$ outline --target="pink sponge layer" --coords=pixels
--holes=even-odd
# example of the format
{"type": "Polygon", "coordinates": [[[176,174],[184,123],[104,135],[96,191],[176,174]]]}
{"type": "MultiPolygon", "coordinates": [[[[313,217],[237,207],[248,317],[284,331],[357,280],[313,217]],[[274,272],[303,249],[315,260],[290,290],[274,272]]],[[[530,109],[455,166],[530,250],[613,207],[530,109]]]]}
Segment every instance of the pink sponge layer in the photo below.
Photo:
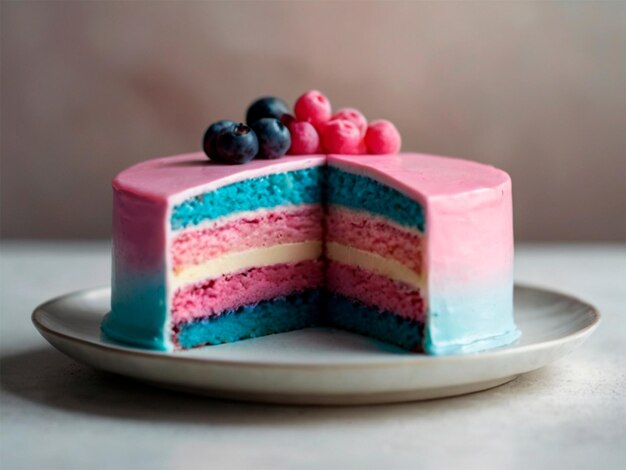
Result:
{"type": "Polygon", "coordinates": [[[172,253],[174,270],[179,270],[186,266],[199,264],[225,253],[235,251],[241,251],[258,247],[267,247],[283,243],[292,243],[316,240],[322,240],[322,210],[320,206],[312,205],[300,208],[294,211],[279,210],[252,216],[241,217],[206,229],[185,231],[176,236],[172,244],[172,253]]]}
{"type": "Polygon", "coordinates": [[[424,301],[419,290],[411,286],[356,267],[330,261],[327,267],[327,290],[351,298],[356,299],[368,305],[391,312],[403,317],[423,321],[424,317],[424,301]]]}
{"type": "Polygon", "coordinates": [[[326,221],[327,229],[327,240],[336,242],[396,260],[420,274],[422,267],[422,239],[418,234],[404,230],[391,225],[379,218],[374,218],[346,209],[334,206],[329,209],[326,221]]]}
{"type": "Polygon", "coordinates": [[[323,283],[323,261],[305,261],[297,264],[278,264],[265,267],[253,268],[242,272],[230,274],[179,289],[174,295],[172,306],[172,319],[174,324],[189,321],[195,318],[216,315],[223,311],[277,297],[284,296],[308,289],[321,287],[323,283]]]}

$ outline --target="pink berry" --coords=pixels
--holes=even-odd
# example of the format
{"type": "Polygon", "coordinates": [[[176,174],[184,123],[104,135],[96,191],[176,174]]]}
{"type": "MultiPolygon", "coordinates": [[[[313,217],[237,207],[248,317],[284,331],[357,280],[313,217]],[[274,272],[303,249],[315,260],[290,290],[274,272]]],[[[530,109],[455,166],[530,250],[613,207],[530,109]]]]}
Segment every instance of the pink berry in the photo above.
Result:
{"type": "Polygon", "coordinates": [[[288,125],[291,135],[291,146],[289,152],[292,155],[309,155],[322,153],[320,138],[318,133],[315,128],[311,123],[304,121],[293,121],[288,125]]]}
{"type": "Polygon", "coordinates": [[[358,154],[361,140],[361,135],[357,126],[353,122],[345,120],[333,120],[322,125],[321,130],[322,143],[326,152],[338,154],[358,154]]]}
{"type": "Polygon", "coordinates": [[[398,152],[401,147],[401,137],[397,129],[390,121],[384,120],[377,120],[370,123],[365,136],[365,143],[370,154],[393,154],[398,152]]]}
{"type": "Polygon", "coordinates": [[[367,128],[367,121],[365,117],[361,112],[356,109],[352,108],[343,108],[336,112],[331,118],[332,120],[339,119],[347,120],[355,123],[361,134],[363,136],[365,135],[367,128]]]}
{"type": "Polygon", "coordinates": [[[294,111],[297,121],[307,121],[311,123],[316,127],[322,123],[330,120],[332,112],[329,100],[322,94],[319,91],[313,90],[307,92],[300,97],[299,97],[294,106],[294,111]]]}

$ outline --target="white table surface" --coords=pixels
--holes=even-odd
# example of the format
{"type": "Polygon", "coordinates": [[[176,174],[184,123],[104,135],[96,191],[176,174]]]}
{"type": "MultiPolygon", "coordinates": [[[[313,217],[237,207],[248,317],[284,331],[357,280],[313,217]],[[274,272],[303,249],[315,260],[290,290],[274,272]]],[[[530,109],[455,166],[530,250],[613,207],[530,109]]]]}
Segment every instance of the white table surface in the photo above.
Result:
{"type": "Polygon", "coordinates": [[[597,306],[603,316],[602,324],[589,341],[573,354],[537,372],[527,374],[506,385],[488,391],[449,399],[373,407],[284,407],[220,401],[163,391],[82,366],[50,347],[31,325],[30,313],[38,303],[69,291],[108,284],[110,275],[109,244],[101,242],[5,242],[1,245],[0,354],[1,358],[0,461],[1,469],[58,469],[259,468],[453,469],[560,468],[625,469],[626,463],[626,247],[622,245],[517,245],[516,280],[569,292],[597,306]]]}

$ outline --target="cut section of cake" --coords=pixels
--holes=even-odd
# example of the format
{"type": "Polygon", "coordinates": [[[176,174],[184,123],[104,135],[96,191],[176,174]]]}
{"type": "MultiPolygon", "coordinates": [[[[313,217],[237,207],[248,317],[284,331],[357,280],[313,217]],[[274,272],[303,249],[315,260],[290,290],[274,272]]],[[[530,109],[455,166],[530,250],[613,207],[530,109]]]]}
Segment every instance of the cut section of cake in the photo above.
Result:
{"type": "Polygon", "coordinates": [[[143,162],[119,174],[114,181],[114,210],[112,310],[103,323],[103,332],[112,339],[150,349],[171,350],[230,342],[317,325],[329,325],[370,336],[412,351],[447,354],[475,351],[512,343],[519,335],[512,318],[512,230],[510,178],[503,171],[475,162],[416,154],[290,157],[280,160],[255,160],[241,167],[210,163],[202,154],[189,154],[143,162]]]}
{"type": "Polygon", "coordinates": [[[199,153],[144,162],[121,173],[114,181],[114,216],[112,312],[103,324],[103,331],[113,339],[150,348],[167,350],[228,342],[317,325],[320,309],[320,290],[323,286],[323,215],[322,198],[325,157],[302,157],[276,162],[257,160],[243,168],[209,163],[199,153]]]}
{"type": "Polygon", "coordinates": [[[326,238],[327,280],[326,285],[329,296],[326,312],[326,319],[330,324],[353,331],[375,337],[411,350],[419,350],[425,322],[425,285],[422,267],[423,255],[422,250],[424,222],[424,213],[421,205],[393,188],[386,186],[367,176],[343,170],[332,164],[327,168],[326,211],[326,238]]]}
{"type": "MultiPolygon", "coordinates": [[[[511,179],[505,172],[491,166],[454,158],[405,153],[396,155],[366,156],[332,155],[328,157],[330,175],[328,187],[330,219],[335,208],[341,213],[357,213],[369,220],[371,225],[349,243],[359,251],[350,260],[369,260],[364,262],[338,263],[342,273],[333,274],[333,256],[330,254],[329,289],[341,296],[341,306],[330,304],[331,320],[345,327],[412,349],[422,349],[429,354],[451,354],[477,351],[510,344],[520,336],[513,319],[513,232],[511,179]],[[362,280],[358,292],[344,281],[348,270],[362,280]],[[343,184],[352,187],[351,197],[336,194],[343,184]],[[354,292],[341,291],[348,288],[354,292]]],[[[353,222],[350,226],[354,234],[359,224],[353,222]]]]}
{"type": "Polygon", "coordinates": [[[170,222],[169,242],[171,258],[170,265],[171,321],[173,325],[172,341],[176,346],[187,348],[205,344],[216,344],[302,328],[316,324],[319,310],[319,290],[323,287],[322,176],[323,167],[316,166],[297,170],[258,176],[248,180],[234,182],[189,198],[173,207],[170,222]]]}

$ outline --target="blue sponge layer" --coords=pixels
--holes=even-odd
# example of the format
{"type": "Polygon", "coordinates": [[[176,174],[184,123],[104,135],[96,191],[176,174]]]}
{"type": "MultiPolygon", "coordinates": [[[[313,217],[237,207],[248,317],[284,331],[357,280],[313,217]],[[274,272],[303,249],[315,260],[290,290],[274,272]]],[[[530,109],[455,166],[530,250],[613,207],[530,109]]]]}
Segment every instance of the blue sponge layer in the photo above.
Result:
{"type": "Polygon", "coordinates": [[[424,212],[420,204],[396,190],[367,177],[349,173],[333,167],[314,167],[301,170],[273,174],[227,185],[215,190],[187,200],[173,208],[170,222],[173,230],[177,230],[200,223],[205,220],[211,220],[237,212],[272,208],[283,205],[311,204],[321,202],[346,206],[354,209],[367,211],[384,216],[402,225],[424,230],[424,212]]]}
{"type": "Polygon", "coordinates": [[[358,301],[336,294],[329,294],[325,315],[325,321],[329,324],[340,328],[384,341],[412,351],[421,350],[421,341],[423,325],[415,321],[403,318],[386,311],[382,311],[377,308],[368,306],[358,301]]]}
{"type": "Polygon", "coordinates": [[[421,337],[422,325],[414,321],[405,319],[391,313],[367,306],[358,301],[335,294],[331,294],[323,301],[319,290],[310,290],[241,307],[223,313],[216,317],[208,318],[179,325],[177,329],[178,345],[184,349],[205,345],[213,345],[232,342],[319,325],[330,325],[367,336],[414,351],[421,349],[421,337]],[[325,308],[320,319],[320,310],[323,304],[325,308]]]}
{"type": "Polygon", "coordinates": [[[400,224],[417,228],[424,232],[424,213],[420,204],[394,189],[367,177],[346,172],[333,167],[327,167],[327,182],[326,201],[330,204],[337,204],[360,210],[366,210],[389,218],[400,224]]]}
{"type": "Polygon", "coordinates": [[[271,208],[281,205],[290,205],[320,203],[322,198],[324,171],[323,167],[314,167],[296,171],[273,174],[227,185],[194,198],[187,200],[173,208],[170,222],[173,230],[177,230],[191,225],[195,225],[205,220],[212,220],[235,212],[255,210],[261,208],[271,208]]]}
{"type": "Polygon", "coordinates": [[[203,319],[178,326],[178,342],[181,348],[190,348],[207,344],[213,345],[230,342],[300,329],[315,325],[319,323],[318,317],[320,309],[320,293],[316,289],[240,307],[223,313],[216,317],[203,319]]]}

